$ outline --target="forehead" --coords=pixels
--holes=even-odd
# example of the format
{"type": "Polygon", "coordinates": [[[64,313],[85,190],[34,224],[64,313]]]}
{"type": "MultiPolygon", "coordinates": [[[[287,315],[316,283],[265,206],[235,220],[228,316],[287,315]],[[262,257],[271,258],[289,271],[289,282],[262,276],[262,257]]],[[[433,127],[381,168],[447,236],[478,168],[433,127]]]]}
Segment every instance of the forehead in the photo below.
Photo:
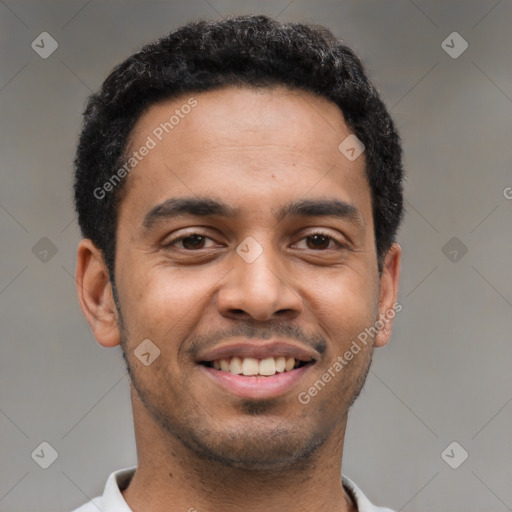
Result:
{"type": "Polygon", "coordinates": [[[339,156],[337,146],[350,132],[345,123],[342,112],[335,103],[309,92],[282,87],[254,88],[232,86],[197,94],[188,94],[153,105],[140,117],[133,130],[130,139],[130,149],[135,149],[150,135],[158,147],[152,153],[161,153],[164,149],[178,157],[193,149],[196,154],[229,148],[270,154],[279,147],[281,152],[287,149],[294,152],[312,156],[307,160],[328,160],[332,155],[339,156]]]}
{"type": "MultiPolygon", "coordinates": [[[[293,195],[306,195],[312,191],[324,196],[331,191],[335,195],[369,195],[364,166],[364,155],[351,163],[339,150],[338,146],[350,133],[339,107],[327,99],[309,92],[281,87],[264,88],[226,87],[221,89],[195,94],[188,94],[153,105],[140,117],[131,135],[127,156],[145,146],[152,147],[129,174],[121,211],[128,199],[133,210],[146,209],[172,196],[211,195],[218,195],[229,189],[238,193],[231,196],[232,201],[242,203],[241,197],[256,199],[268,193],[281,195],[288,203],[293,195]],[[335,193],[333,185],[338,187],[335,193]]],[[[351,197],[339,197],[348,202],[351,197]]]]}

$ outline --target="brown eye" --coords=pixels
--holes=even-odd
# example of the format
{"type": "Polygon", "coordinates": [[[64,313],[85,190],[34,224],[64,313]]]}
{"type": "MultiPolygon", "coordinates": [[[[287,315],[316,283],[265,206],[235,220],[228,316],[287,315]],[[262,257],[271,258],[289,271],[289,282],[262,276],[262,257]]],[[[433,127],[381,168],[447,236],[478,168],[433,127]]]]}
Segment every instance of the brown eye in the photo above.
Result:
{"type": "Polygon", "coordinates": [[[190,251],[207,248],[205,245],[207,241],[214,242],[211,238],[205,235],[197,233],[191,233],[184,236],[178,237],[166,244],[163,248],[175,248],[190,251]]]}
{"type": "Polygon", "coordinates": [[[200,235],[195,234],[190,236],[182,237],[174,242],[181,242],[183,247],[188,250],[200,249],[204,247],[204,242],[207,237],[200,235]]]}
{"type": "Polygon", "coordinates": [[[308,248],[315,249],[325,249],[329,248],[329,245],[332,239],[331,237],[324,235],[320,234],[317,234],[307,237],[308,243],[308,248]]]}

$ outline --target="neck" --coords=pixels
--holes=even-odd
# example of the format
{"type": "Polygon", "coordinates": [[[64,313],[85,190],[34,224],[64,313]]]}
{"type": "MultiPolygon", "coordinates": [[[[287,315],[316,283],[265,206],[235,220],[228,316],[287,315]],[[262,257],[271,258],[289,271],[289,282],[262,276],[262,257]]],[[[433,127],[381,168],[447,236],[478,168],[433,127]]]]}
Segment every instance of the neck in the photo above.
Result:
{"type": "Polygon", "coordinates": [[[150,417],[147,411],[132,388],[132,403],[135,421],[135,434],[137,442],[138,466],[130,485],[121,493],[133,512],[166,512],[170,509],[197,512],[209,510],[222,510],[226,512],[238,512],[242,509],[248,512],[264,511],[275,512],[285,509],[290,512],[357,512],[355,506],[341,484],[341,466],[346,420],[333,431],[325,443],[308,460],[290,467],[260,470],[252,470],[230,467],[216,461],[204,461],[172,435],[162,430],[150,417]]]}

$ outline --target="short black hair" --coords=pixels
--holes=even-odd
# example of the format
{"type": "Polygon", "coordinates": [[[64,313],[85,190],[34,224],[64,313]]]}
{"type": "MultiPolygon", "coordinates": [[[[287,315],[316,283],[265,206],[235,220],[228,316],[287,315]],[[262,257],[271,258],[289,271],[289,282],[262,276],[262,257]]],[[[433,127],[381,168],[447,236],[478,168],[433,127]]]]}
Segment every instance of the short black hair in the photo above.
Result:
{"type": "Polygon", "coordinates": [[[199,20],[188,23],[153,43],[147,45],[114,68],[97,93],[89,96],[76,153],[74,190],[75,204],[82,235],[90,240],[101,250],[113,284],[118,207],[123,197],[126,179],[120,181],[108,194],[94,192],[101,189],[123,165],[132,130],[143,112],[156,103],[188,93],[198,93],[228,86],[265,87],[281,86],[314,93],[332,101],[341,109],[347,126],[365,146],[366,174],[371,193],[378,267],[381,272],[384,257],[394,241],[403,216],[403,172],[400,139],[393,122],[379,94],[366,75],[363,64],[353,51],[324,26],[301,23],[282,23],[263,15],[243,15],[214,20],[199,20]]]}

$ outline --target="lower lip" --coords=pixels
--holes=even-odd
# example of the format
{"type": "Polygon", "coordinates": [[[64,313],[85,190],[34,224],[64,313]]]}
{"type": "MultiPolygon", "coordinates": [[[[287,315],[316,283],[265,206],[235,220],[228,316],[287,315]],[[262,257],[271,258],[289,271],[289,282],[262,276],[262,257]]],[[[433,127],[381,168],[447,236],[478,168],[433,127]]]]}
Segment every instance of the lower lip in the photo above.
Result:
{"type": "Polygon", "coordinates": [[[200,364],[201,369],[211,378],[229,392],[241,398],[250,399],[269,399],[276,398],[290,391],[304,375],[313,365],[310,363],[299,368],[289,371],[278,373],[272,376],[252,376],[236,375],[228,372],[217,370],[200,364]]]}

